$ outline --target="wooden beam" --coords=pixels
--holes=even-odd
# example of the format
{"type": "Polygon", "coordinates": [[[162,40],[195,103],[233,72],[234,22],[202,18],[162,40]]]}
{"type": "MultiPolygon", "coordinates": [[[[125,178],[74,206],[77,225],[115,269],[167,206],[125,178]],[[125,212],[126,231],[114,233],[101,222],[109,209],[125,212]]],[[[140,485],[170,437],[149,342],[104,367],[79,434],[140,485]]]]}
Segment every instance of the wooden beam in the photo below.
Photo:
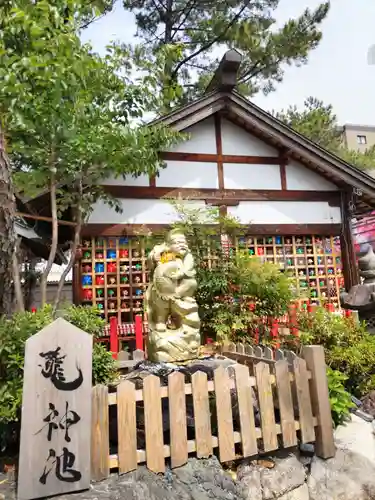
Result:
{"type": "MultiPolygon", "coordinates": [[[[217,163],[220,159],[218,154],[191,153],[177,152],[161,152],[160,157],[164,160],[186,162],[202,162],[217,163]]],[[[272,164],[279,165],[280,161],[279,157],[254,156],[244,155],[222,155],[220,160],[224,163],[259,164],[272,164]]]]}
{"type": "Polygon", "coordinates": [[[342,192],[342,199],[341,211],[342,221],[342,230],[340,234],[340,240],[342,264],[346,292],[348,291],[355,285],[360,284],[360,279],[354,243],[354,240],[352,228],[352,220],[353,216],[351,208],[351,200],[352,196],[350,192],[342,192]]]}
{"type": "MultiPolygon", "coordinates": [[[[242,227],[241,234],[255,235],[308,235],[331,236],[339,236],[341,229],[341,224],[256,224],[242,227]]],[[[82,229],[82,236],[90,236],[94,237],[99,236],[114,236],[131,235],[138,236],[154,234],[162,234],[172,226],[165,224],[112,224],[86,224],[82,229]]]]}
{"type": "Polygon", "coordinates": [[[238,206],[240,202],[237,200],[225,200],[209,199],[205,199],[205,203],[208,205],[215,206],[222,206],[226,207],[231,206],[238,206]]]}
{"type": "Polygon", "coordinates": [[[221,122],[221,118],[219,113],[216,113],[214,117],[215,129],[216,148],[217,152],[217,163],[218,181],[218,185],[219,189],[224,189],[224,175],[222,155],[222,145],[221,122]]]}
{"type": "Polygon", "coordinates": [[[280,171],[281,189],[283,190],[287,190],[286,167],[286,164],[287,166],[289,160],[288,159],[287,153],[285,151],[281,151],[280,156],[280,171]]]}
{"type": "MultiPolygon", "coordinates": [[[[25,213],[21,212],[16,212],[16,216],[22,217],[23,218],[35,220],[48,222],[52,222],[52,218],[50,217],[35,215],[25,213]]],[[[58,224],[61,225],[72,226],[76,226],[76,223],[71,221],[58,220],[58,224]]]]}
{"type": "Polygon", "coordinates": [[[209,201],[212,204],[218,204],[225,200],[238,202],[243,201],[324,201],[328,202],[330,206],[340,206],[340,191],[311,191],[289,190],[261,190],[239,189],[234,190],[212,189],[179,188],[136,186],[104,185],[103,187],[107,193],[118,198],[149,199],[177,198],[209,201]]]}

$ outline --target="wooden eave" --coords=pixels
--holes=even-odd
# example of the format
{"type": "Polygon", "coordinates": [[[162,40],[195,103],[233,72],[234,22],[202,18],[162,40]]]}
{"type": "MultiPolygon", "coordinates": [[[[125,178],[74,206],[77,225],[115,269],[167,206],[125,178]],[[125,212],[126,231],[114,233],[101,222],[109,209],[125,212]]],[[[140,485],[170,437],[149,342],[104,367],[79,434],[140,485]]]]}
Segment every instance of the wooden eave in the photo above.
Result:
{"type": "Polygon", "coordinates": [[[214,91],[195,101],[173,112],[150,123],[150,125],[164,124],[178,131],[182,131],[218,112],[223,116],[273,146],[284,151],[286,155],[299,161],[335,184],[342,190],[351,190],[355,188],[357,192],[356,208],[358,213],[366,212],[375,208],[375,179],[337,156],[331,153],[289,127],[273,116],[241,96],[237,91],[225,92],[214,91]]]}

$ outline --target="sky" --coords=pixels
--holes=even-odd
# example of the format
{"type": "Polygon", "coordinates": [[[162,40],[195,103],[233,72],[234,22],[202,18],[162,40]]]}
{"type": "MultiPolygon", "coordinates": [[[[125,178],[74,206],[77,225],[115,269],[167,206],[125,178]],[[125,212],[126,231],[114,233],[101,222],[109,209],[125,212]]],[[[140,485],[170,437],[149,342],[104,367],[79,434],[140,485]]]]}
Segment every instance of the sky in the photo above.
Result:
{"type": "MultiPolygon", "coordinates": [[[[322,26],[323,39],[318,48],[310,53],[308,64],[301,67],[286,67],[284,81],[277,86],[276,91],[268,95],[258,94],[252,98],[253,102],[267,111],[284,109],[290,105],[302,106],[306,97],[313,96],[319,98],[327,104],[332,104],[341,124],[349,123],[375,126],[375,65],[369,65],[367,58],[368,49],[375,44],[375,0],[331,0],[331,7],[328,17],[322,26]]],[[[132,14],[123,10],[120,0],[111,13],[92,24],[84,33],[82,38],[92,43],[94,49],[101,52],[110,41],[117,40],[128,43],[136,41],[135,34],[136,28],[132,14]]],[[[319,0],[281,0],[275,15],[278,23],[297,16],[307,7],[313,8],[320,4],[319,0]]]]}

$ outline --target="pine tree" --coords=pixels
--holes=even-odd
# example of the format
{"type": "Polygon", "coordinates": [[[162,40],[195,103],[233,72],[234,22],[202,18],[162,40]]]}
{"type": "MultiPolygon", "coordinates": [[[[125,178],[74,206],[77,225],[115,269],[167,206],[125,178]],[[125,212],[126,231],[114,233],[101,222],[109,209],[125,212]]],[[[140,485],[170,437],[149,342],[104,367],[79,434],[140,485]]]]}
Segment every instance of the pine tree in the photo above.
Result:
{"type": "Polygon", "coordinates": [[[320,26],[327,15],[329,8],[329,2],[323,3],[314,10],[306,9],[298,18],[289,20],[280,28],[276,27],[276,21],[272,14],[278,6],[279,0],[171,0],[123,0],[125,8],[136,14],[137,34],[144,44],[151,59],[161,47],[168,45],[176,45],[180,47],[180,57],[166,65],[164,87],[183,86],[182,102],[199,94],[206,85],[218,63],[217,53],[218,49],[233,48],[241,52],[244,57],[240,75],[241,91],[246,95],[251,95],[259,91],[267,92],[274,91],[276,82],[282,82],[285,66],[294,64],[299,65],[306,63],[309,52],[318,45],[322,37],[320,26]]]}

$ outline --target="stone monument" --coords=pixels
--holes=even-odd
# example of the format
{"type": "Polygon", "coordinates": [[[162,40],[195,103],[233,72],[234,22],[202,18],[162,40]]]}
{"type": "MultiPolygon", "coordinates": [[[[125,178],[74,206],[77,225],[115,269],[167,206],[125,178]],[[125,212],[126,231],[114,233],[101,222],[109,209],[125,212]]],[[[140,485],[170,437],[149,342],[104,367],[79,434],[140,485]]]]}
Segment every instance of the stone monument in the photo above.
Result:
{"type": "Polygon", "coordinates": [[[359,319],[367,322],[368,329],[371,333],[375,333],[375,255],[372,246],[368,245],[364,252],[362,252],[358,260],[359,273],[363,281],[362,283],[354,286],[350,289],[348,293],[345,292],[340,295],[341,304],[343,308],[358,311],[359,319]]]}
{"type": "Polygon", "coordinates": [[[197,288],[196,273],[193,256],[189,248],[185,235],[179,230],[173,230],[168,233],[164,242],[154,247],[148,256],[148,264],[150,272],[150,282],[146,294],[146,309],[148,317],[149,330],[148,343],[148,357],[150,361],[159,362],[173,362],[193,360],[198,357],[200,342],[200,320],[198,312],[198,305],[194,297],[195,292],[197,288]]]}

